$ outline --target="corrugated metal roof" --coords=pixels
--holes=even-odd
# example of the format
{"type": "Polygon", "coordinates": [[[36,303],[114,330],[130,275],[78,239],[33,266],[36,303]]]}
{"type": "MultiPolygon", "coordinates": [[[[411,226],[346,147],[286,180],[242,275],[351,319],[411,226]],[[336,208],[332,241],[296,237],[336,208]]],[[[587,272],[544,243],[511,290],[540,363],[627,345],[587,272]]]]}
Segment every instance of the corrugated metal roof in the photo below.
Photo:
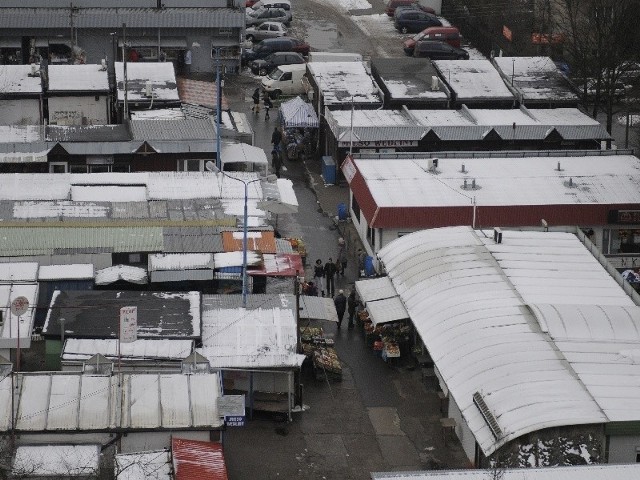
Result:
{"type": "MultiPolygon", "coordinates": [[[[638,369],[620,357],[607,365],[592,366],[571,363],[571,356],[553,334],[563,335],[559,324],[552,315],[547,326],[539,319],[554,312],[546,307],[528,308],[531,304],[578,305],[590,313],[596,306],[615,305],[618,316],[607,315],[610,324],[625,317],[624,310],[637,312],[632,319],[628,318],[612,328],[617,337],[626,335],[632,322],[640,332],[640,310],[574,235],[567,233],[506,231],[500,244],[465,226],[427,230],[404,236],[383,248],[379,255],[394,286],[436,365],[452,397],[481,449],[487,456],[504,444],[527,433],[555,426],[605,423],[611,420],[640,420],[640,409],[636,408],[637,389],[610,388],[609,376],[629,374],[629,368],[638,374],[638,369]],[[497,439],[473,401],[473,392],[479,392],[503,433],[497,439]],[[617,410],[626,400],[626,409],[617,410]]],[[[600,348],[609,341],[598,330],[591,333],[592,348],[600,348]]],[[[566,328],[579,337],[582,323],[570,324],[570,318],[561,316],[566,328]]],[[[557,312],[574,311],[568,305],[557,312]]]]}
{"type": "Polygon", "coordinates": [[[193,269],[191,270],[184,270],[158,271],[150,272],[150,277],[151,283],[173,282],[192,281],[212,281],[214,278],[214,270],[197,270],[193,269]]]}
{"type": "Polygon", "coordinates": [[[208,253],[192,254],[155,254],[149,255],[148,262],[148,267],[149,271],[168,270],[182,270],[205,269],[213,269],[213,254],[208,253]]]}
{"type": "Polygon", "coordinates": [[[272,309],[239,309],[204,309],[202,323],[202,348],[199,352],[208,359],[212,368],[299,368],[305,357],[296,353],[297,343],[297,324],[292,310],[276,308],[272,309]],[[251,335],[245,334],[252,331],[251,335]]]}
{"type": "MultiPolygon", "coordinates": [[[[247,238],[247,250],[256,251],[262,253],[269,253],[274,254],[276,253],[274,232],[270,231],[249,231],[247,238]]],[[[236,231],[232,232],[228,231],[226,232],[222,232],[222,239],[225,252],[233,252],[242,251],[243,249],[244,234],[240,231],[236,231]]]]}
{"type": "MultiPolygon", "coordinates": [[[[24,432],[75,431],[97,430],[106,431],[134,431],[142,429],[183,430],[221,427],[223,423],[217,411],[216,400],[220,395],[219,376],[215,373],[193,375],[173,374],[123,374],[121,382],[118,376],[97,376],[73,373],[48,373],[44,374],[22,374],[17,400],[16,430],[24,432]]],[[[5,386],[10,379],[6,376],[0,383],[5,386]]],[[[10,405],[6,403],[2,408],[10,409],[10,405]]]]}
{"type": "Polygon", "coordinates": [[[333,300],[334,299],[314,296],[302,295],[300,297],[300,318],[305,319],[324,320],[338,322],[338,318],[333,300]]]}
{"type": "Polygon", "coordinates": [[[126,124],[118,124],[116,125],[95,125],[89,126],[85,125],[79,126],[50,125],[46,126],[46,140],[50,142],[128,142],[132,139],[126,124]]]}
{"type": "Polygon", "coordinates": [[[118,347],[118,341],[113,339],[66,338],[61,356],[62,360],[86,360],[98,353],[112,360],[118,359],[118,348],[120,348],[120,357],[126,362],[149,360],[174,360],[179,361],[185,358],[192,352],[193,340],[168,339],[139,339],[133,342],[122,343],[118,347]]]}
{"type": "MultiPolygon", "coordinates": [[[[245,24],[245,16],[243,11],[227,8],[172,8],[160,9],[152,8],[76,8],[73,18],[75,28],[82,29],[94,29],[98,28],[119,29],[125,22],[128,29],[141,28],[176,28],[207,29],[225,27],[232,27],[242,28],[245,24]]],[[[67,29],[69,25],[69,8],[43,8],[0,8],[0,28],[24,29],[67,29]]]]}
{"type": "Polygon", "coordinates": [[[177,253],[196,253],[207,252],[216,253],[223,252],[222,237],[218,229],[211,227],[164,227],[164,251],[168,253],[176,252],[177,253]]]}
{"type": "Polygon", "coordinates": [[[226,465],[223,453],[223,447],[221,443],[200,441],[183,439],[174,437],[171,444],[175,476],[175,480],[192,480],[196,479],[219,480],[228,480],[226,465]]]}
{"type": "Polygon", "coordinates": [[[182,119],[155,119],[131,120],[130,122],[133,139],[142,141],[159,140],[167,141],[174,140],[215,140],[216,135],[214,126],[210,119],[188,118],[182,119]]]}
{"type": "Polygon", "coordinates": [[[460,102],[478,100],[486,100],[491,99],[509,101],[515,101],[515,98],[503,81],[502,77],[491,62],[485,59],[475,60],[434,60],[432,63],[449,85],[456,95],[456,101],[460,102]]]}
{"type": "Polygon", "coordinates": [[[335,111],[327,110],[326,115],[327,122],[335,138],[343,142],[345,135],[349,135],[352,129],[358,141],[381,141],[393,139],[397,140],[416,141],[422,139],[427,130],[424,126],[419,125],[402,111],[396,110],[353,110],[339,110],[335,111]]]}
{"type": "Polygon", "coordinates": [[[33,227],[17,228],[11,227],[0,227],[0,256],[21,256],[55,254],[121,252],[153,252],[162,251],[163,245],[162,227],[33,227]]]}
{"type": "MultiPolygon", "coordinates": [[[[295,310],[295,296],[288,294],[252,294],[247,296],[247,309],[253,309],[257,308],[270,309],[277,308],[295,310]]],[[[203,311],[213,310],[234,309],[242,306],[242,295],[224,294],[216,295],[202,295],[202,305],[203,311]]]]}
{"type": "Polygon", "coordinates": [[[485,480],[493,477],[497,474],[501,480],[635,480],[640,477],[640,465],[636,464],[616,465],[599,465],[564,466],[537,468],[522,468],[491,470],[447,470],[412,472],[371,472],[371,480],[391,479],[396,480],[485,480]]]}

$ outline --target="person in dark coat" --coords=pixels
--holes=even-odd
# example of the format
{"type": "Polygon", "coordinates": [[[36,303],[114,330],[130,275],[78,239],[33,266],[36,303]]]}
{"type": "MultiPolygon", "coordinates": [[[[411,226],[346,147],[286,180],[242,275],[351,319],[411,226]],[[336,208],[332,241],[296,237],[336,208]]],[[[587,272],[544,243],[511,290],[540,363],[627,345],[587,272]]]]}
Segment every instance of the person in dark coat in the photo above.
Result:
{"type": "Polygon", "coordinates": [[[265,91],[264,94],[263,99],[263,103],[265,110],[265,120],[268,120],[270,117],[269,111],[273,106],[273,104],[270,98],[269,93],[265,91]]]}
{"type": "Polygon", "coordinates": [[[306,295],[311,296],[316,296],[318,295],[318,291],[316,285],[313,283],[315,282],[310,282],[307,284],[306,291],[306,295]]]}
{"type": "Polygon", "coordinates": [[[330,257],[328,261],[324,266],[324,270],[326,286],[327,294],[329,297],[333,297],[335,293],[334,287],[335,285],[334,281],[337,270],[336,265],[330,257]]]}
{"type": "Polygon", "coordinates": [[[322,263],[321,259],[317,259],[314,266],[314,280],[317,286],[318,285],[320,290],[323,297],[325,296],[324,277],[324,267],[322,263]]]}
{"type": "Polygon", "coordinates": [[[344,294],[343,290],[339,290],[338,295],[334,299],[334,303],[336,310],[338,318],[338,329],[340,328],[345,312],[347,305],[347,299],[344,294]]]}
{"type": "Polygon", "coordinates": [[[271,142],[273,145],[275,150],[279,153],[280,153],[282,137],[282,133],[280,131],[278,127],[275,127],[273,133],[272,132],[271,142]]]}
{"type": "Polygon", "coordinates": [[[351,290],[349,295],[347,299],[348,313],[348,329],[352,329],[354,326],[354,322],[357,303],[355,290],[351,290]]]}
{"type": "Polygon", "coordinates": [[[277,150],[273,149],[271,153],[272,157],[272,166],[277,177],[280,178],[280,172],[282,165],[282,161],[280,155],[277,150]]]}
{"type": "Polygon", "coordinates": [[[252,111],[256,114],[258,114],[260,110],[260,89],[258,86],[254,91],[252,95],[253,104],[252,111]]]}

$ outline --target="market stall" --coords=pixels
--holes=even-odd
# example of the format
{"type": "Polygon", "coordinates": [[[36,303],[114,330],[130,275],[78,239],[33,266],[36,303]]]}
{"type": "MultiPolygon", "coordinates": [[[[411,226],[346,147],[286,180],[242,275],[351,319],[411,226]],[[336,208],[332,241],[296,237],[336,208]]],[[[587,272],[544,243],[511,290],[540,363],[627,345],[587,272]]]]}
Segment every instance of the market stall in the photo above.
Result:
{"type": "Polygon", "coordinates": [[[282,129],[284,136],[284,150],[286,155],[289,160],[298,160],[316,150],[317,138],[317,130],[319,126],[318,117],[312,105],[306,102],[299,96],[282,103],[279,110],[282,129]]]}
{"type": "Polygon", "coordinates": [[[310,362],[316,379],[321,380],[338,381],[342,379],[342,370],[340,361],[334,346],[334,340],[329,338],[325,338],[323,329],[320,327],[302,326],[300,329],[300,336],[302,352],[310,362]]]}

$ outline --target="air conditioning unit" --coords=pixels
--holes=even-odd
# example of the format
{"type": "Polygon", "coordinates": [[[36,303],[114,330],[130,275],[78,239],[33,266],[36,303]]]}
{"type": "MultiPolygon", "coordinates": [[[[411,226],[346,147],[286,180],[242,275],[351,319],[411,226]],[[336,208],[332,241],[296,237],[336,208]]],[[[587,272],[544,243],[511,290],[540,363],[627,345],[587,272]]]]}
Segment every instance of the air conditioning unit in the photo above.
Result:
{"type": "Polygon", "coordinates": [[[434,158],[432,159],[428,159],[428,170],[433,172],[437,170],[439,160],[438,158],[434,158]]]}
{"type": "Polygon", "coordinates": [[[439,89],[439,80],[437,76],[432,76],[431,79],[431,90],[434,91],[438,91],[439,89]]]}
{"type": "Polygon", "coordinates": [[[152,97],[153,94],[151,82],[149,81],[147,81],[145,85],[145,96],[148,97],[152,97]]]}

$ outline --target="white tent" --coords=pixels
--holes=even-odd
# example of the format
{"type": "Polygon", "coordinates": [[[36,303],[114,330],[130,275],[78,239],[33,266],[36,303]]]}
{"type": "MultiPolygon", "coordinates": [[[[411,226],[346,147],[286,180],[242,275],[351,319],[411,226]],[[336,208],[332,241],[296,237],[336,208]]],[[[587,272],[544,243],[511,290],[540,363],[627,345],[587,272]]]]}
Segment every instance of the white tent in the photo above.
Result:
{"type": "Polygon", "coordinates": [[[280,107],[280,113],[283,125],[286,128],[294,127],[311,128],[318,128],[319,123],[317,114],[314,110],[312,105],[304,101],[301,97],[297,96],[297,97],[282,103],[280,107]]]}
{"type": "Polygon", "coordinates": [[[247,170],[256,170],[256,165],[260,169],[266,172],[268,168],[268,159],[263,149],[244,143],[224,144],[221,150],[221,163],[223,172],[226,170],[225,165],[233,163],[241,163],[247,165],[247,170]]]}

